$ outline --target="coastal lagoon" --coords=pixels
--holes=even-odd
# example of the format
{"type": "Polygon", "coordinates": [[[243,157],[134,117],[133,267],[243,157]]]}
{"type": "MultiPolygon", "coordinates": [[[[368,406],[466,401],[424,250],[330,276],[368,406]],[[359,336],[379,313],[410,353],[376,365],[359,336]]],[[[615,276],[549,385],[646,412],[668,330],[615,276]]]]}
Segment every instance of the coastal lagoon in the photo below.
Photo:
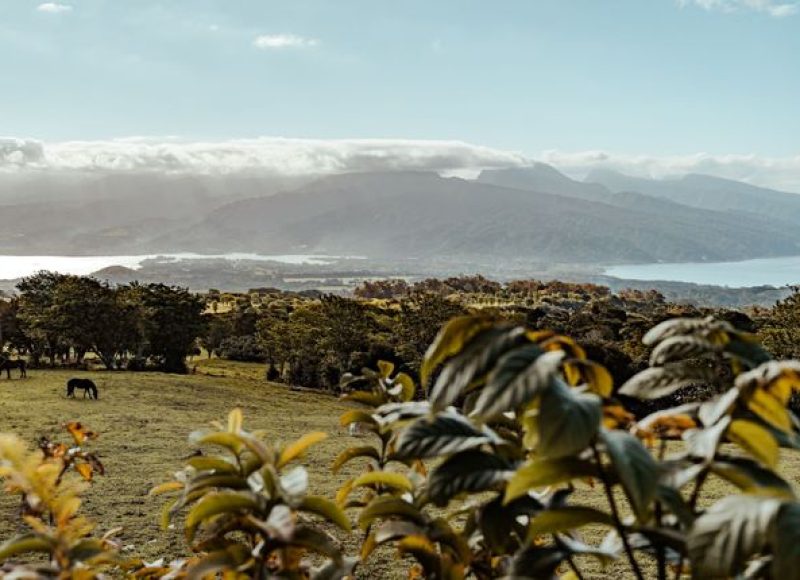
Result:
{"type": "Polygon", "coordinates": [[[208,260],[212,259],[268,261],[291,264],[323,265],[333,263],[341,259],[353,259],[357,257],[349,257],[318,255],[266,255],[242,253],[234,253],[214,255],[207,255],[191,253],[178,253],[174,254],[163,254],[116,256],[28,256],[10,255],[0,256],[0,279],[11,280],[31,275],[42,270],[55,271],[64,274],[87,275],[110,266],[121,266],[137,270],[145,260],[156,260],[166,262],[172,262],[182,260],[208,260]]]}
{"type": "Polygon", "coordinates": [[[768,285],[777,287],[800,284],[800,256],[758,259],[734,262],[682,263],[662,263],[614,266],[606,269],[603,274],[623,279],[676,281],[732,287],[748,287],[768,285]]]}

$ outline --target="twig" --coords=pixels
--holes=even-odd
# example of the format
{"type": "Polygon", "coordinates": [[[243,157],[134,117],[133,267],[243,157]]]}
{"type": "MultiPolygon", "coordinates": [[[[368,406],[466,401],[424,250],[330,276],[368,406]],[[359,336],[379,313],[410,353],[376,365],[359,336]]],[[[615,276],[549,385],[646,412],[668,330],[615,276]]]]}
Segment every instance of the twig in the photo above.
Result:
{"type": "Polygon", "coordinates": [[[598,468],[598,472],[601,479],[617,530],[619,534],[628,559],[631,565],[632,571],[638,580],[644,580],[644,578],[626,534],[612,490],[609,479],[602,464],[602,460],[596,443],[593,443],[591,447],[598,468]]]}

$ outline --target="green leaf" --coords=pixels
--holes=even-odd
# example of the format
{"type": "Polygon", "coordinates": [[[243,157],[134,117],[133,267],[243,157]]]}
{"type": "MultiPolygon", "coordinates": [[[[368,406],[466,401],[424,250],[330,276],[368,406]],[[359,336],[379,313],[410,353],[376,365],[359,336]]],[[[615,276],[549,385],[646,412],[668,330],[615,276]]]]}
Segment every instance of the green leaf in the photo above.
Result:
{"type": "Polygon", "coordinates": [[[650,504],[655,499],[660,473],[660,468],[658,464],[638,439],[628,433],[620,431],[610,431],[602,430],[601,436],[616,473],[639,521],[646,522],[650,504]]]}
{"type": "Polygon", "coordinates": [[[218,432],[196,431],[191,434],[189,438],[190,442],[196,445],[214,445],[228,449],[235,455],[240,454],[245,447],[242,436],[238,434],[227,432],[218,432]]]}
{"type": "Polygon", "coordinates": [[[543,504],[532,497],[524,496],[507,504],[503,503],[503,495],[499,495],[492,500],[484,504],[478,512],[476,520],[486,543],[495,554],[506,554],[516,550],[520,547],[520,539],[525,538],[525,527],[518,521],[518,517],[523,515],[528,516],[541,512],[544,508],[543,504]]]}
{"type": "Polygon", "coordinates": [[[352,528],[352,524],[343,510],[333,502],[325,498],[313,496],[307,496],[300,502],[299,510],[316,514],[333,523],[345,531],[350,532],[352,528]]]}
{"type": "Polygon", "coordinates": [[[664,340],[657,345],[653,350],[650,357],[650,365],[654,367],[658,366],[662,366],[668,363],[714,354],[720,352],[722,348],[720,345],[715,344],[704,338],[691,336],[674,336],[664,340]]]}
{"type": "Polygon", "coordinates": [[[519,468],[508,483],[505,492],[505,501],[508,502],[525,495],[530,491],[544,487],[568,482],[580,478],[596,477],[597,473],[596,466],[591,462],[572,457],[566,457],[557,459],[540,458],[529,461],[519,468]]]}
{"type": "Polygon", "coordinates": [[[443,362],[463,349],[467,342],[471,340],[477,333],[491,326],[491,322],[484,317],[474,316],[463,316],[454,318],[444,325],[425,354],[420,370],[421,381],[423,386],[427,385],[433,371],[443,362]]]}
{"type": "Polygon", "coordinates": [[[716,320],[710,316],[705,318],[674,318],[663,322],[650,329],[644,336],[642,342],[646,345],[650,346],[674,336],[691,335],[703,337],[707,337],[714,332],[724,332],[733,331],[734,329],[729,323],[716,320]]]}
{"type": "Polygon", "coordinates": [[[776,520],[770,530],[770,543],[773,551],[772,578],[779,579],[785,579],[796,578],[800,569],[800,504],[793,502],[783,504],[779,509],[776,520]]]}
{"type": "Polygon", "coordinates": [[[220,514],[244,511],[258,511],[259,503],[256,497],[250,493],[224,492],[208,493],[195,504],[186,516],[185,527],[185,533],[189,542],[193,541],[196,529],[204,521],[220,514]]]}
{"type": "Polygon", "coordinates": [[[498,358],[510,349],[526,340],[526,333],[524,328],[495,327],[481,332],[467,344],[465,348],[446,363],[438,377],[431,391],[429,398],[433,412],[443,410],[455,402],[472,383],[483,379],[495,364],[498,358]]]}
{"type": "Polygon", "coordinates": [[[341,551],[339,547],[333,539],[327,534],[314,528],[306,526],[300,526],[295,530],[289,543],[290,545],[304,548],[308,550],[328,557],[339,563],[343,562],[341,551]]]}
{"type": "Polygon", "coordinates": [[[710,466],[711,472],[733,484],[746,493],[760,495],[767,495],[784,499],[794,499],[795,495],[790,484],[773,471],[748,458],[740,457],[727,457],[723,459],[718,459],[712,462],[710,466]]]}
{"type": "Polygon", "coordinates": [[[187,459],[187,464],[199,471],[213,471],[218,473],[233,474],[237,472],[236,466],[230,462],[221,458],[205,456],[198,456],[187,459]]]}
{"type": "Polygon", "coordinates": [[[240,490],[249,489],[249,485],[245,477],[237,475],[218,474],[211,472],[201,472],[193,477],[188,483],[184,492],[187,495],[211,488],[240,490]]]}
{"type": "Polygon", "coordinates": [[[637,374],[622,385],[618,392],[621,394],[642,399],[657,399],[671,394],[679,389],[693,384],[713,382],[714,376],[712,369],[705,367],[698,367],[679,364],[669,366],[649,368],[637,374]]]}
{"type": "Polygon", "coordinates": [[[404,475],[400,473],[383,471],[373,471],[358,476],[352,483],[352,488],[370,486],[368,487],[383,486],[406,492],[412,491],[413,486],[410,480],[404,475]]]}
{"type": "Polygon", "coordinates": [[[394,520],[390,520],[382,523],[378,526],[375,532],[374,540],[377,545],[403,538],[404,537],[414,535],[421,535],[425,533],[424,529],[418,525],[407,521],[394,520]]]}
{"type": "Polygon", "coordinates": [[[602,413],[600,398],[593,394],[577,393],[560,380],[554,380],[541,396],[539,414],[537,418],[539,441],[538,449],[544,457],[557,458],[574,455],[587,447],[599,430],[602,413]]]}
{"type": "Polygon", "coordinates": [[[341,452],[334,461],[331,468],[334,474],[338,472],[346,463],[356,458],[364,457],[372,459],[378,462],[380,459],[380,454],[378,450],[372,446],[366,445],[368,446],[362,446],[349,448],[341,452]]]}
{"type": "Polygon", "coordinates": [[[406,536],[398,542],[397,548],[400,555],[410,554],[419,562],[423,569],[426,578],[439,578],[443,577],[442,570],[442,560],[437,551],[433,542],[424,535],[406,536]]]}
{"type": "Polygon", "coordinates": [[[526,345],[504,355],[490,376],[475,405],[473,415],[486,418],[491,418],[508,411],[512,411],[535,399],[552,381],[564,356],[563,351],[544,352],[538,345],[526,345]]]}
{"type": "Polygon", "coordinates": [[[450,499],[461,493],[486,491],[494,488],[500,482],[506,479],[512,471],[512,466],[505,460],[499,457],[480,450],[472,449],[454,455],[447,459],[430,474],[428,482],[428,495],[432,502],[439,506],[445,506],[450,499]]]}
{"type": "Polygon", "coordinates": [[[717,502],[702,515],[696,519],[688,537],[688,547],[694,578],[715,578],[732,576],[739,572],[746,561],[763,551],[766,545],[769,531],[772,527],[781,504],[779,500],[740,495],[731,495],[717,502]]]}
{"type": "Polygon", "coordinates": [[[5,542],[0,547],[0,562],[18,555],[34,553],[50,553],[55,547],[51,541],[43,537],[31,534],[26,534],[11,538],[5,542]]]}
{"type": "Polygon", "coordinates": [[[389,517],[396,518],[400,518],[421,525],[425,525],[425,517],[416,506],[400,498],[385,496],[380,496],[375,498],[363,509],[359,515],[359,525],[362,529],[366,529],[370,525],[377,519],[389,517]]]}
{"type": "Polygon", "coordinates": [[[492,431],[486,427],[479,429],[463,416],[454,412],[440,414],[432,418],[424,417],[418,420],[402,431],[397,441],[392,457],[398,460],[420,459],[431,458],[450,454],[490,443],[499,444],[502,440],[492,431]]]}
{"type": "Polygon", "coordinates": [[[572,530],[591,524],[601,524],[607,526],[614,526],[614,519],[606,513],[593,508],[582,506],[568,506],[560,508],[548,509],[533,518],[528,526],[528,538],[532,540],[537,536],[572,530]]]}
{"type": "Polygon", "coordinates": [[[565,559],[570,555],[568,551],[559,547],[551,546],[539,546],[533,545],[525,548],[516,553],[511,561],[508,579],[518,580],[551,579],[555,578],[557,570],[565,559]]]}
{"type": "Polygon", "coordinates": [[[187,580],[201,580],[219,572],[231,571],[235,570],[246,562],[250,557],[250,553],[246,546],[239,544],[233,544],[225,549],[211,552],[189,567],[187,571],[187,580]]]}

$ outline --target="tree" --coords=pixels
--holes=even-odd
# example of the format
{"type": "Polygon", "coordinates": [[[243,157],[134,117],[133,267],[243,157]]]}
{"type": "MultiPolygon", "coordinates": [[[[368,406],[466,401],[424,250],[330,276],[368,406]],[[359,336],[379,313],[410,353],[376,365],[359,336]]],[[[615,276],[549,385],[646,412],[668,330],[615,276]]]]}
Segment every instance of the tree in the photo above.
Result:
{"type": "Polygon", "coordinates": [[[204,308],[204,300],[199,296],[191,293],[185,288],[173,287],[162,284],[152,284],[142,285],[134,283],[125,289],[125,294],[130,302],[138,307],[143,338],[150,355],[158,360],[165,372],[186,373],[185,360],[193,347],[197,338],[204,333],[206,322],[202,315],[204,308]]]}

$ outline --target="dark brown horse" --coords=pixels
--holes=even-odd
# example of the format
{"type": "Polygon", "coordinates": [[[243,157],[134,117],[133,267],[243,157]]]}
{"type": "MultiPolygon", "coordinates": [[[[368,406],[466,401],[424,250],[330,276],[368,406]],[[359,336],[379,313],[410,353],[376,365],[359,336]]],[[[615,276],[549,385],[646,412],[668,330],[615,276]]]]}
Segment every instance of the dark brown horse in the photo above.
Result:
{"type": "Polygon", "coordinates": [[[20,378],[24,378],[27,377],[26,366],[27,366],[25,360],[21,359],[12,360],[7,358],[0,358],[0,375],[4,369],[7,374],[7,378],[11,380],[11,369],[19,369],[20,373],[20,378]]]}

